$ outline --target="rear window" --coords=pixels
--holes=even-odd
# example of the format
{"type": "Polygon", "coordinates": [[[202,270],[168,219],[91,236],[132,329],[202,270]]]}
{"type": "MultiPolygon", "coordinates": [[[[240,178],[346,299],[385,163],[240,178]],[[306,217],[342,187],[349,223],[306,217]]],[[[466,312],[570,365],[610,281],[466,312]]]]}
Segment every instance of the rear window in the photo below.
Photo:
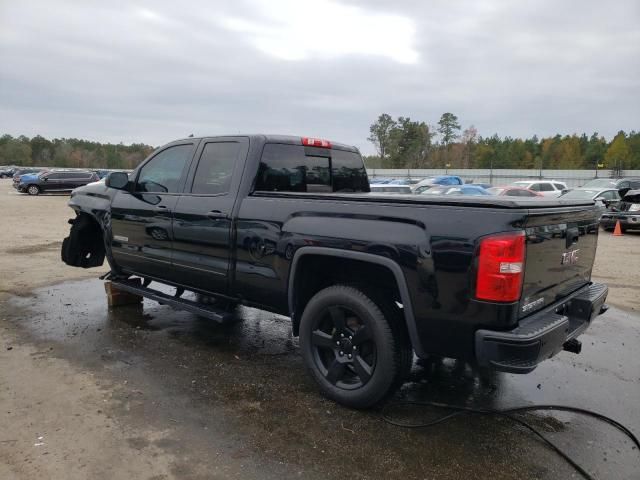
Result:
{"type": "Polygon", "coordinates": [[[363,162],[359,154],[342,150],[307,147],[300,145],[272,144],[266,144],[263,151],[256,180],[255,191],[306,192],[369,192],[369,186],[363,162]]]}

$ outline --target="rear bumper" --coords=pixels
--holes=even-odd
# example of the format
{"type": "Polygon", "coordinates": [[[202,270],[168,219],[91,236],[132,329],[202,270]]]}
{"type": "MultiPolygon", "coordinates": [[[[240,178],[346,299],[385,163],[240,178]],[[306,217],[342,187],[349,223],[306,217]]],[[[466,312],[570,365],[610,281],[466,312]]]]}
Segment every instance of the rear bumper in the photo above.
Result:
{"type": "Polygon", "coordinates": [[[522,320],[517,328],[507,331],[478,330],[475,337],[476,359],[479,365],[492,367],[497,370],[514,373],[528,373],[536,368],[538,364],[561,351],[565,343],[576,338],[586,330],[594,318],[607,310],[605,302],[608,292],[607,285],[593,283],[582,288],[560,301],[522,320]]]}

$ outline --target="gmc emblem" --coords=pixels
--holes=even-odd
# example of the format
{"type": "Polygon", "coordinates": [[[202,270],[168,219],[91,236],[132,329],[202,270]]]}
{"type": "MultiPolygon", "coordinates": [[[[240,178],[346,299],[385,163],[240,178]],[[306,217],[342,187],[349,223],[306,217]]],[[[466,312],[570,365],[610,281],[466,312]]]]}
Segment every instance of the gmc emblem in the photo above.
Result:
{"type": "Polygon", "coordinates": [[[577,253],[581,250],[580,249],[576,249],[569,252],[563,253],[561,259],[561,265],[569,265],[577,263],[579,258],[577,253]]]}

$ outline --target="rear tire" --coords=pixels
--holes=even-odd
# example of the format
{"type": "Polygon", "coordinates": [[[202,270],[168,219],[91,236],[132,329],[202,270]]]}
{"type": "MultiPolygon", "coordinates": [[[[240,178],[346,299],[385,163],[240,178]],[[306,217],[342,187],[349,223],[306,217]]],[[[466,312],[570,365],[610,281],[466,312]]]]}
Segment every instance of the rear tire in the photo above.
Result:
{"type": "Polygon", "coordinates": [[[398,388],[402,382],[411,350],[407,340],[393,324],[395,319],[386,317],[383,309],[369,296],[359,289],[344,285],[336,285],[324,289],[315,294],[305,307],[300,323],[300,344],[304,361],[309,372],[320,388],[323,395],[343,405],[354,408],[368,408],[380,402],[398,388]]]}
{"type": "Polygon", "coordinates": [[[26,190],[29,195],[35,196],[40,194],[40,188],[36,185],[29,185],[26,190]]]}

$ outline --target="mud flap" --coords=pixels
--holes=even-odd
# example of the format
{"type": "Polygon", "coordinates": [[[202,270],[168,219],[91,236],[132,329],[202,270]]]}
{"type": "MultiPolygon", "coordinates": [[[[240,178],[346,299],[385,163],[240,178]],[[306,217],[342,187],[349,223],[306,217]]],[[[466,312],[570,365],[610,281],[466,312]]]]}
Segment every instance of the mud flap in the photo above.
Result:
{"type": "Polygon", "coordinates": [[[72,224],[70,235],[63,240],[61,251],[61,258],[63,262],[71,266],[85,268],[89,268],[103,265],[105,254],[105,250],[100,227],[93,220],[85,216],[81,215],[71,222],[72,224]]]}

